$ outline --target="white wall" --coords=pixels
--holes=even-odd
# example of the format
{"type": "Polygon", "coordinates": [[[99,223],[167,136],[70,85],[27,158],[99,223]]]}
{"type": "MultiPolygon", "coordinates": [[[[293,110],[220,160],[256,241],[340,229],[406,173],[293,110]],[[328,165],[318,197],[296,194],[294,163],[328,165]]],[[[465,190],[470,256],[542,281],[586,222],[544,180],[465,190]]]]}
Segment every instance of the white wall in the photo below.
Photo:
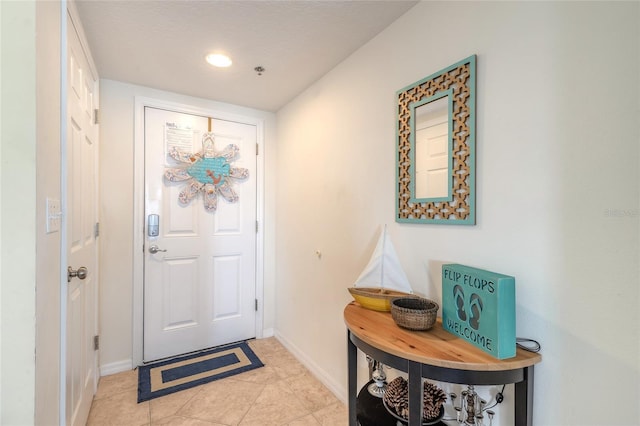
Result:
{"type": "Polygon", "coordinates": [[[2,240],[0,259],[1,281],[0,332],[2,343],[0,357],[0,423],[10,425],[28,425],[34,423],[36,317],[35,313],[36,269],[36,231],[35,227],[36,207],[36,116],[36,6],[34,2],[0,2],[0,53],[2,68],[0,79],[1,93],[1,154],[0,177],[1,221],[0,225],[2,240]]]}
{"type": "Polygon", "coordinates": [[[100,145],[100,195],[101,201],[100,222],[101,226],[100,249],[100,306],[101,342],[100,365],[103,374],[115,372],[131,366],[133,350],[132,343],[133,247],[134,109],[135,96],[139,96],[260,119],[265,122],[265,182],[264,269],[264,329],[268,331],[274,327],[274,275],[275,251],[274,247],[275,171],[275,114],[271,113],[203,99],[190,97],[110,80],[101,80],[100,95],[101,102],[100,145]]]}
{"type": "MultiPolygon", "coordinates": [[[[61,117],[60,102],[61,79],[60,64],[60,43],[61,17],[66,18],[61,12],[62,8],[58,1],[37,1],[36,6],[36,61],[36,99],[37,145],[36,160],[36,233],[37,237],[36,304],[36,339],[35,390],[35,425],[57,424],[59,418],[60,372],[57,367],[60,362],[60,299],[61,291],[60,268],[60,232],[46,234],[46,197],[60,200],[60,121],[61,117]]],[[[61,289],[66,295],[66,286],[61,289]]]]}
{"type": "MultiPolygon", "coordinates": [[[[386,224],[415,291],[441,301],[441,262],[456,262],[516,276],[517,292],[517,334],[541,341],[543,360],[535,369],[535,425],[635,425],[640,414],[639,269],[640,202],[639,197],[639,3],[422,2],[278,112],[278,187],[277,206],[276,329],[279,336],[342,396],[346,395],[346,344],[342,310],[350,298],[347,291],[372,252],[381,224],[386,224]],[[395,91],[472,54],[477,54],[477,226],[395,224],[395,91]]],[[[498,424],[509,425],[510,410],[503,403],[498,424]]],[[[496,392],[485,388],[487,398],[496,392]]]]}

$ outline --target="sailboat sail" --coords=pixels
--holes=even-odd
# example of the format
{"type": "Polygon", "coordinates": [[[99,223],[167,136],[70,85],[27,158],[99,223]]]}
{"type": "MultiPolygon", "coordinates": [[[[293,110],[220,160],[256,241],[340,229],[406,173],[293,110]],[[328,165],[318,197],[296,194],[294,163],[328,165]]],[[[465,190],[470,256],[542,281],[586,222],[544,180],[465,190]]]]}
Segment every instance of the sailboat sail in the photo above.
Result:
{"type": "Polygon", "coordinates": [[[354,284],[354,287],[372,287],[376,288],[396,290],[409,293],[413,292],[411,286],[398,258],[394,247],[390,239],[387,235],[386,225],[385,225],[379,239],[376,247],[369,262],[364,269],[354,284]]]}
{"type": "Polygon", "coordinates": [[[392,299],[400,297],[410,297],[413,292],[406,275],[402,268],[392,243],[387,234],[385,225],[371,259],[349,291],[356,302],[365,308],[385,312],[390,311],[392,299]]]}

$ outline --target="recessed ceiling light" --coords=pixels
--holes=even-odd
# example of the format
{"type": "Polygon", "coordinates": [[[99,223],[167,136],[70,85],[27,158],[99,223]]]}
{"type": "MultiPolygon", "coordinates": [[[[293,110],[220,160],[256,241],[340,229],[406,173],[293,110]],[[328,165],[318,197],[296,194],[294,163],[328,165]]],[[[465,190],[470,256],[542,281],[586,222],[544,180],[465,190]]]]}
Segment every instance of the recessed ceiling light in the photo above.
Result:
{"type": "Polygon", "coordinates": [[[217,67],[228,67],[232,65],[232,61],[231,60],[228,56],[221,54],[210,54],[206,56],[206,61],[210,64],[217,67]]]}

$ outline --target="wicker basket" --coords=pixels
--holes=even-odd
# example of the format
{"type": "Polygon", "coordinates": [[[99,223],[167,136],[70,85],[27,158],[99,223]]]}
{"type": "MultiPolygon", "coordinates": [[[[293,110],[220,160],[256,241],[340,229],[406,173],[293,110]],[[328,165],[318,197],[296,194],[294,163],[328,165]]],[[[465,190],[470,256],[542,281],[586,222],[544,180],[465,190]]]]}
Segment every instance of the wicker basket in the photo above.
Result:
{"type": "Polygon", "coordinates": [[[398,298],[391,301],[391,316],[398,326],[412,330],[426,330],[432,328],[436,321],[436,317],[439,306],[437,303],[431,300],[422,298],[398,298]]]}

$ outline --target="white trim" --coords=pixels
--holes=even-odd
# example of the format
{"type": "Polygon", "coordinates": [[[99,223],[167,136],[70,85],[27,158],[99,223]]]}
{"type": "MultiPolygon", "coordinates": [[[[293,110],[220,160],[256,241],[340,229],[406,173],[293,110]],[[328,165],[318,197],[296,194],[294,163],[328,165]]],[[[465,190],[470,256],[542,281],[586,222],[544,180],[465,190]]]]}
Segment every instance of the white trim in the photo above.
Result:
{"type": "Polygon", "coordinates": [[[68,26],[67,22],[68,16],[68,4],[66,0],[62,0],[60,5],[61,9],[60,26],[60,87],[60,189],[61,211],[60,244],[60,322],[59,375],[59,414],[58,425],[66,425],[66,382],[67,370],[66,366],[67,350],[67,332],[66,328],[67,316],[67,266],[68,262],[67,247],[67,219],[65,210],[67,205],[67,161],[66,157],[67,145],[67,121],[68,117],[67,112],[68,71],[67,67],[68,59],[68,26]]]}
{"type": "Polygon", "coordinates": [[[131,359],[123,360],[103,365],[100,366],[100,377],[106,376],[123,372],[133,370],[133,363],[131,359]]]}
{"type": "Polygon", "coordinates": [[[348,400],[346,390],[344,385],[335,381],[330,375],[301,350],[290,341],[285,338],[282,334],[276,331],[275,336],[278,341],[292,354],[321,382],[341,401],[346,404],[348,400]]]}
{"type": "Polygon", "coordinates": [[[258,147],[258,152],[256,160],[256,173],[257,177],[256,200],[256,218],[258,225],[258,230],[256,234],[256,268],[255,272],[256,280],[255,296],[258,301],[258,308],[256,313],[255,322],[256,338],[264,338],[264,306],[265,302],[264,293],[264,230],[265,226],[264,213],[264,182],[265,178],[264,167],[264,153],[266,144],[265,139],[264,120],[255,120],[257,133],[256,135],[258,147]]]}
{"type": "Polygon", "coordinates": [[[143,357],[144,325],[143,303],[144,299],[143,249],[144,241],[144,107],[149,106],[184,113],[204,116],[256,126],[259,151],[256,161],[257,171],[257,190],[256,219],[260,225],[256,237],[256,297],[258,304],[255,327],[257,338],[262,338],[264,334],[263,326],[264,322],[264,174],[265,141],[264,119],[235,114],[222,111],[152,98],[136,96],[134,106],[134,180],[133,221],[134,225],[133,250],[133,295],[132,358],[133,366],[142,365],[143,357]]]}

